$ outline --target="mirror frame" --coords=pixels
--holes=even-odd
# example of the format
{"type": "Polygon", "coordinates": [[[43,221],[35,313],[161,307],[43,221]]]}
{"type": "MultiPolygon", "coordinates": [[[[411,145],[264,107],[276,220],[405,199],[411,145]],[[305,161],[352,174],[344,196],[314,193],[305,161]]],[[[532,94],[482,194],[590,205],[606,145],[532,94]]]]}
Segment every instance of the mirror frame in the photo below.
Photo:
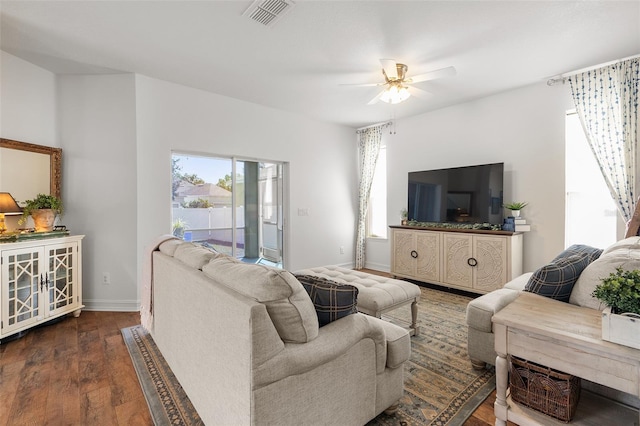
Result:
{"type": "Polygon", "coordinates": [[[54,195],[59,198],[61,198],[61,191],[62,171],[61,167],[62,163],[62,149],[13,140],[0,138],[0,148],[4,148],[20,150],[43,154],[50,155],[50,195],[54,195]]]}

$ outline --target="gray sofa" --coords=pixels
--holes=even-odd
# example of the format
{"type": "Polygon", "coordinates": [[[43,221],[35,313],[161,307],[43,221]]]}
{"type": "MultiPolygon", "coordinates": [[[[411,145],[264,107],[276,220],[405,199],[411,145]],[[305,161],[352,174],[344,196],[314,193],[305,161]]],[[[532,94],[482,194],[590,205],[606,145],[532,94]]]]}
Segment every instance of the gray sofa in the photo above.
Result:
{"type": "Polygon", "coordinates": [[[174,239],[163,243],[152,254],[153,324],[149,327],[157,345],[205,423],[213,425],[317,425],[362,425],[398,402],[403,395],[403,365],[410,355],[410,337],[403,328],[357,312],[320,327],[313,303],[298,280],[289,272],[258,265],[246,264],[194,244],[174,239]]]}

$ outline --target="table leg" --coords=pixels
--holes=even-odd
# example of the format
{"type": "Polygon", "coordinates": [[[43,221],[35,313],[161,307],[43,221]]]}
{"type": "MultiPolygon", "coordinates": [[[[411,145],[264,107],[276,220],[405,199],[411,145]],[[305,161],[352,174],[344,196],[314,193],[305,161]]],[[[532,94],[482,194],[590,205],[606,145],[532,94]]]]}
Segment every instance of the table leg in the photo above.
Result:
{"type": "Polygon", "coordinates": [[[496,358],[496,400],[494,404],[494,413],[496,417],[495,426],[506,426],[508,407],[506,399],[508,372],[508,363],[505,355],[499,354],[496,358]]]}

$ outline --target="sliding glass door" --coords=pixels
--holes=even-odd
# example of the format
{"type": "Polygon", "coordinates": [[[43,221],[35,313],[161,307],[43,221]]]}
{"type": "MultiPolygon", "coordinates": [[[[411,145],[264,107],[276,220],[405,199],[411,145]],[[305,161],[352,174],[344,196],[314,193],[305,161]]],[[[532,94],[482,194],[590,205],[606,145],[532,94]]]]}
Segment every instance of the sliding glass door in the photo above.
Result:
{"type": "Polygon", "coordinates": [[[283,267],[284,216],[284,164],[279,162],[217,157],[175,152],[172,155],[172,225],[174,234],[186,240],[208,244],[217,250],[247,262],[268,264],[283,267]]]}

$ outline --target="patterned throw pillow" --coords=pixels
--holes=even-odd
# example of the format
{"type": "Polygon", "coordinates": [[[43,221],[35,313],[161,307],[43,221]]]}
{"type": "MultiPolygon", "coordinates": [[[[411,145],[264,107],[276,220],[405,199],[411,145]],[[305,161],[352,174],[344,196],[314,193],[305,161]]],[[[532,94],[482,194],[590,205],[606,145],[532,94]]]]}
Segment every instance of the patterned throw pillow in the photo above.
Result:
{"type": "Polygon", "coordinates": [[[562,257],[542,267],[533,273],[523,290],[565,302],[569,302],[573,287],[582,272],[590,263],[591,256],[586,252],[584,253],[574,254],[562,257]]]}
{"type": "Polygon", "coordinates": [[[579,244],[574,244],[566,249],[553,259],[552,263],[557,261],[565,257],[573,255],[586,255],[588,258],[590,263],[599,258],[602,253],[603,253],[603,249],[591,247],[591,246],[579,244]]]}
{"type": "Polygon", "coordinates": [[[320,327],[338,319],[357,312],[357,301],[358,289],[351,285],[338,283],[325,278],[309,275],[295,275],[309,295],[315,307],[320,327]]]}

